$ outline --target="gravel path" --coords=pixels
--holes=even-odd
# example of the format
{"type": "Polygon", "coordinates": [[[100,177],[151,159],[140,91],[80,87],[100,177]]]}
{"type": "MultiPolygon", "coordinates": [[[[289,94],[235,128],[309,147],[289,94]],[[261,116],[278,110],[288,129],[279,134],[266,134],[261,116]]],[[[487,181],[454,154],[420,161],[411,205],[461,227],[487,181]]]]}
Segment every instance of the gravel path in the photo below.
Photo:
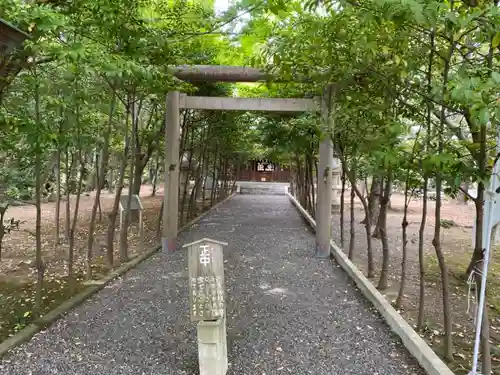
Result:
{"type": "MultiPolygon", "coordinates": [[[[230,242],[225,250],[228,328],[229,375],[312,374],[392,375],[397,374],[419,375],[423,373],[341,269],[329,261],[313,258],[314,236],[285,196],[265,196],[239,195],[225,203],[189,231],[181,235],[180,244],[204,237],[230,242]]],[[[119,375],[186,375],[197,374],[196,326],[188,321],[187,260],[184,251],[172,255],[157,254],[108,287],[0,362],[0,374],[11,375],[119,375]]]]}

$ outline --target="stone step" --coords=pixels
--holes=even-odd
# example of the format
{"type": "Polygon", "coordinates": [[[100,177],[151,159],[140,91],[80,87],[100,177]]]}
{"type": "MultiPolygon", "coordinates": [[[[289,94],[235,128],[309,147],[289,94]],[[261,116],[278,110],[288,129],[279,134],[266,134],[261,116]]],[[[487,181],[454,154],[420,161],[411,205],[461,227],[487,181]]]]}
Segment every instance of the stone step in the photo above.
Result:
{"type": "Polygon", "coordinates": [[[285,195],[288,191],[289,185],[285,183],[274,183],[270,182],[266,183],[256,182],[242,182],[237,184],[239,193],[249,195],[285,195]]]}

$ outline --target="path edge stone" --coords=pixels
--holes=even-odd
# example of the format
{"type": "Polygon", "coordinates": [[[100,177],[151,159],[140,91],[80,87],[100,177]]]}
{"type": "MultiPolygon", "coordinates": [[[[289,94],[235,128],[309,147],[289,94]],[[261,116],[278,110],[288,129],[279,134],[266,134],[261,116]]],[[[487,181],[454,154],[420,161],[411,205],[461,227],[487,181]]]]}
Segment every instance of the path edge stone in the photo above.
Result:
{"type": "MultiPolygon", "coordinates": [[[[379,312],[395,334],[399,336],[403,344],[428,375],[455,375],[430,347],[393,307],[387,300],[364,275],[348,258],[342,250],[332,240],[330,243],[330,252],[337,262],[356,284],[365,297],[370,301],[379,312]]],[[[287,193],[290,200],[314,231],[316,229],[316,222],[311,216],[291,194],[287,193]]]]}
{"type": "MultiPolygon", "coordinates": [[[[30,324],[9,338],[0,343],[0,359],[10,351],[16,347],[28,341],[35,335],[65,315],[72,309],[77,306],[102,289],[108,284],[138,265],[162,248],[161,243],[132,259],[111,272],[102,279],[94,281],[94,283],[81,292],[75,295],[44,315],[33,323],[30,324]]],[[[219,206],[237,194],[233,193],[228,196],[180,228],[178,231],[180,233],[188,229],[214,210],[219,206]]]]}

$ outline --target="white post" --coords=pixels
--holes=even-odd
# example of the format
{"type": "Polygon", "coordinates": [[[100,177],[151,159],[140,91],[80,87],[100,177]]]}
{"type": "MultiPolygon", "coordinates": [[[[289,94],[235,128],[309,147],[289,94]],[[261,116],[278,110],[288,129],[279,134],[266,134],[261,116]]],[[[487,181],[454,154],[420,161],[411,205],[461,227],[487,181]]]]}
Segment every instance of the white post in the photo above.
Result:
{"type": "Polygon", "coordinates": [[[329,109],[331,97],[330,94],[331,87],[324,90],[321,102],[321,113],[324,125],[327,131],[324,135],[324,139],[320,141],[319,148],[319,171],[317,191],[316,223],[317,227],[316,232],[316,257],[329,258],[330,254],[331,218],[332,188],[333,152],[333,144],[328,131],[330,123],[329,109]]]}
{"type": "Polygon", "coordinates": [[[166,103],[165,132],[165,177],[163,223],[162,238],[162,247],[164,251],[172,252],[176,249],[178,219],[179,165],[180,132],[179,113],[179,97],[180,95],[178,91],[168,92],[166,103]]]}
{"type": "Polygon", "coordinates": [[[214,321],[199,321],[197,327],[199,365],[200,375],[226,375],[228,363],[227,357],[226,324],[224,316],[214,321]]]}

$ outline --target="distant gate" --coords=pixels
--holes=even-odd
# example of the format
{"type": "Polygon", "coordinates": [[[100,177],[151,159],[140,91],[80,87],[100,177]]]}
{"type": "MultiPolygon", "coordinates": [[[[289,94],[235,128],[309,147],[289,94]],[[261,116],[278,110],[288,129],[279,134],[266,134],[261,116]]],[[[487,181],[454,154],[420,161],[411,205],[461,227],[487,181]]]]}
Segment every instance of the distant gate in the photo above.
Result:
{"type": "Polygon", "coordinates": [[[237,176],[237,181],[246,181],[269,182],[290,182],[290,170],[277,164],[267,161],[257,160],[253,160],[242,166],[237,176]]]}

